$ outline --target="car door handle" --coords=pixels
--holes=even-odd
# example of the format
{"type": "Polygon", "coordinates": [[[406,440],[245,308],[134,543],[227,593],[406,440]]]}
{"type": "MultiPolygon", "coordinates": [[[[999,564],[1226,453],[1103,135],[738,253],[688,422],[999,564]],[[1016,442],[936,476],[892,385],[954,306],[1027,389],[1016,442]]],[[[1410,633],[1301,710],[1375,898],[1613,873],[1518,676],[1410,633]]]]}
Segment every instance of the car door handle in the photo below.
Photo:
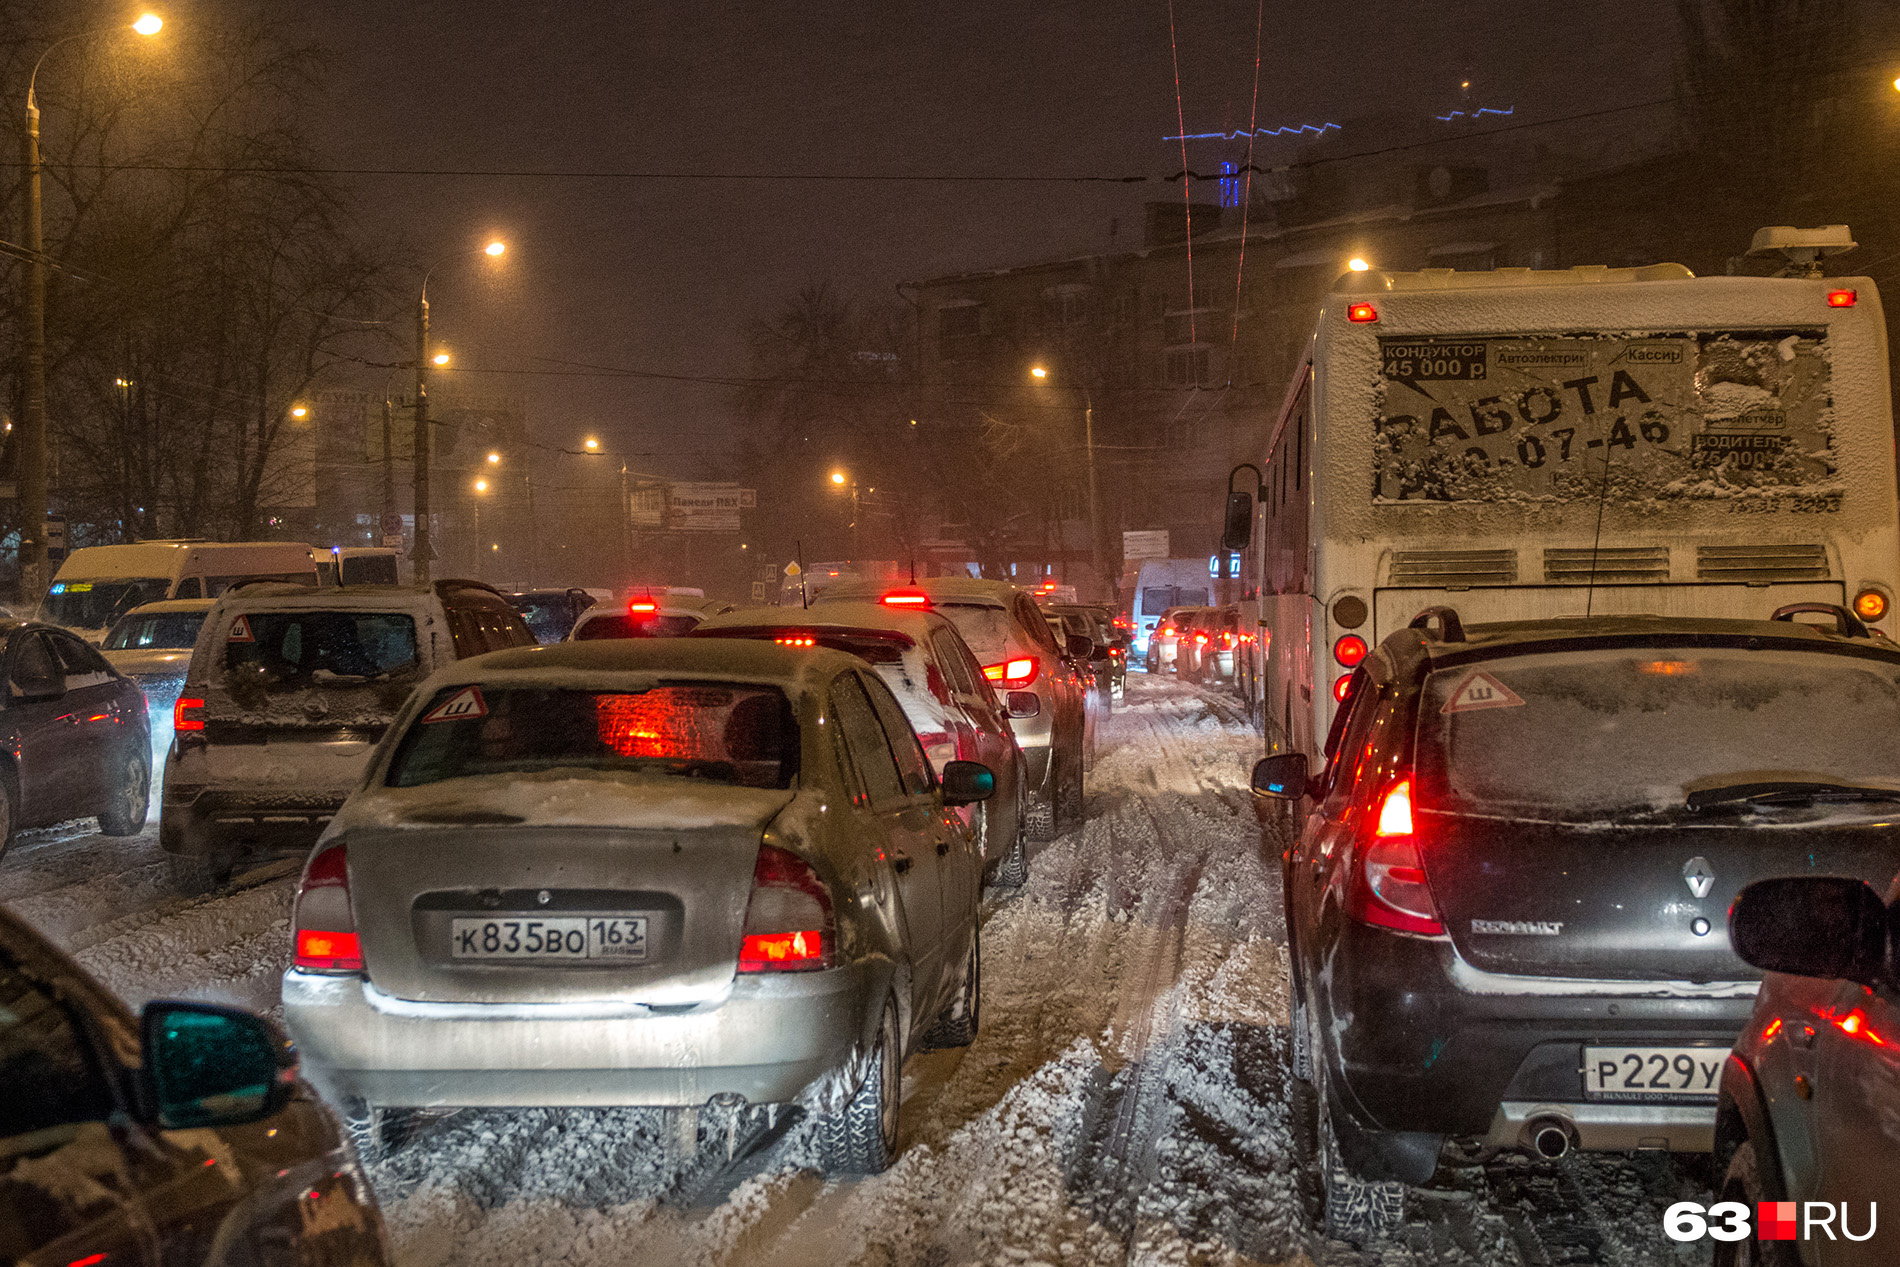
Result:
{"type": "Polygon", "coordinates": [[[912,859],[906,854],[901,851],[895,851],[891,858],[893,869],[900,874],[907,872],[913,865],[912,859]]]}

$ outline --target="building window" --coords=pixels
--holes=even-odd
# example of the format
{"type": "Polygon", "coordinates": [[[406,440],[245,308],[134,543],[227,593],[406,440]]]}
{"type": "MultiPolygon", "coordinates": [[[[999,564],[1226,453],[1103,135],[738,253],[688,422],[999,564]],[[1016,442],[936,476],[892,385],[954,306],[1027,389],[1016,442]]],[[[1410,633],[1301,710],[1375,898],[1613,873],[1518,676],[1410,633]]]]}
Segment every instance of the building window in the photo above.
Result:
{"type": "Polygon", "coordinates": [[[1214,314],[1212,308],[1198,308],[1191,310],[1180,310],[1166,313],[1163,342],[1170,345],[1185,344],[1197,341],[1212,329],[1214,314]]]}
{"type": "Polygon", "coordinates": [[[978,355],[982,324],[982,309],[974,303],[942,307],[938,312],[940,360],[951,361],[970,359],[978,355]]]}
{"type": "Polygon", "coordinates": [[[1187,347],[1170,349],[1166,355],[1166,381],[1169,386],[1206,386],[1210,380],[1210,348],[1205,345],[1192,345],[1187,347]]]}

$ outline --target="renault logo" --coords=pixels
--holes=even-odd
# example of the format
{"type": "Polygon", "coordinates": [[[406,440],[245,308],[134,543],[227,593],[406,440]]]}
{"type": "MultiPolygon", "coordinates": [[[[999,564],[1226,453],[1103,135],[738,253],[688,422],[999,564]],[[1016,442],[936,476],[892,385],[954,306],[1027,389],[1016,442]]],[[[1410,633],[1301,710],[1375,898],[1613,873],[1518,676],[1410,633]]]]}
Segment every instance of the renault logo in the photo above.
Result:
{"type": "Polygon", "coordinates": [[[1712,890],[1715,875],[1705,857],[1698,856],[1691,859],[1684,865],[1682,874],[1693,896],[1698,899],[1706,898],[1712,890]]]}

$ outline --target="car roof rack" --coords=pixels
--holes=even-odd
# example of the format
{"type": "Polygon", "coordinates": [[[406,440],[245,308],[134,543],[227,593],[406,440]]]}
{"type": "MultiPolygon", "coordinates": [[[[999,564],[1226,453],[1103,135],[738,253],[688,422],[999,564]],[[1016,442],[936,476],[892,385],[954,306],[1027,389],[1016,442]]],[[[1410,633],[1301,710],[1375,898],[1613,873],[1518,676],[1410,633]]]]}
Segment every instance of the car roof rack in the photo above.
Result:
{"type": "Polygon", "coordinates": [[[1449,606],[1433,606],[1422,610],[1408,623],[1408,628],[1422,631],[1429,640],[1447,643],[1464,643],[1466,639],[1462,621],[1456,609],[1449,606]]]}
{"type": "Polygon", "coordinates": [[[1775,610],[1770,617],[1771,621],[1807,624],[1811,622],[1798,622],[1794,619],[1797,614],[1813,614],[1831,616],[1835,622],[1834,633],[1838,636],[1852,638],[1869,638],[1874,635],[1861,619],[1843,606],[1816,602],[1802,602],[1783,606],[1775,610]]]}

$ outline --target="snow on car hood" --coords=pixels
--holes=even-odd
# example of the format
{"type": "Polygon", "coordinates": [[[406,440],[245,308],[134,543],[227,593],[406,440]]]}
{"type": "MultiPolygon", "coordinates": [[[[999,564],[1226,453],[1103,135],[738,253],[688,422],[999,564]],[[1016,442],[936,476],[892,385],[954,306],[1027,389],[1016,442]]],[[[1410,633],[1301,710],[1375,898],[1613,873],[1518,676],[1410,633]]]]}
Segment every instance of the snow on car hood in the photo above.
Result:
{"type": "Polygon", "coordinates": [[[461,822],[548,827],[594,826],[681,830],[727,827],[754,827],[761,830],[793,799],[794,789],[761,789],[655,775],[553,770],[457,778],[411,788],[365,787],[354,793],[333,820],[326,837],[357,828],[436,828],[461,822]]]}

